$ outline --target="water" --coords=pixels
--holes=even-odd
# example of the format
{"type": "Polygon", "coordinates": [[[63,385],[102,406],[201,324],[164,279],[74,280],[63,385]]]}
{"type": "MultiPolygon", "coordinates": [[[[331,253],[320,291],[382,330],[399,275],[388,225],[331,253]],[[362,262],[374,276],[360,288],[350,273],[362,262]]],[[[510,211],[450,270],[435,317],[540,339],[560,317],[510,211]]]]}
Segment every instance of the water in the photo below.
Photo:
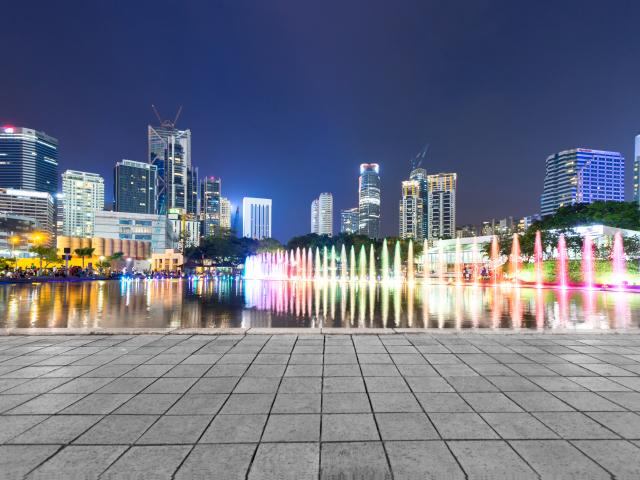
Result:
{"type": "Polygon", "coordinates": [[[379,282],[302,281],[220,280],[143,280],[64,283],[46,283],[35,285],[0,285],[0,327],[72,327],[76,328],[141,327],[348,327],[480,328],[543,329],[566,328],[589,329],[626,329],[640,326],[640,294],[621,291],[607,292],[589,290],[521,288],[506,285],[490,286],[428,284],[417,280],[414,287],[407,283],[389,282],[389,286],[379,282]]]}

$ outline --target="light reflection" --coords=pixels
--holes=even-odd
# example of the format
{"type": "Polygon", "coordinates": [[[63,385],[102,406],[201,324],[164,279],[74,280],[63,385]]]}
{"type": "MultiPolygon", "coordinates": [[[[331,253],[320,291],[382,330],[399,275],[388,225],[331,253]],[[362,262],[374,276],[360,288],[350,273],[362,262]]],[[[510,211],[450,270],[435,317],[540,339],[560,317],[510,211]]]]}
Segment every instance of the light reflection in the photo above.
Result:
{"type": "Polygon", "coordinates": [[[613,291],[531,288],[518,288],[508,285],[483,286],[479,285],[447,285],[416,282],[415,286],[407,283],[359,281],[280,281],[242,280],[223,277],[197,280],[134,280],[64,283],[45,283],[37,285],[7,285],[0,287],[0,327],[239,327],[307,327],[311,326],[344,327],[488,328],[537,329],[553,328],[574,329],[614,329],[637,328],[640,323],[640,295],[621,291],[613,291]]]}

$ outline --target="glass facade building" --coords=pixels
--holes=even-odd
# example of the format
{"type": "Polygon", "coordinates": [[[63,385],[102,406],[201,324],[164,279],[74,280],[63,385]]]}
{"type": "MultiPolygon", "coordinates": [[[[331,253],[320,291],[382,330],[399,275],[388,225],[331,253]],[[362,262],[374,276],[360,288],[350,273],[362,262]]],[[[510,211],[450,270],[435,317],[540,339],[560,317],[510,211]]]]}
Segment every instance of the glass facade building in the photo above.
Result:
{"type": "Polygon", "coordinates": [[[380,216],[381,194],[381,185],[379,173],[379,165],[374,163],[360,165],[359,190],[359,226],[358,230],[360,234],[366,235],[370,238],[379,238],[380,234],[380,216]]]}
{"type": "Polygon", "coordinates": [[[125,159],[117,163],[114,169],[114,209],[118,212],[125,212],[147,214],[157,214],[157,208],[156,199],[157,167],[154,165],[125,159]]]}
{"type": "Polygon", "coordinates": [[[193,178],[195,173],[196,198],[197,196],[197,172],[191,172],[191,130],[179,130],[174,128],[172,124],[166,122],[158,127],[148,126],[148,141],[149,163],[157,167],[158,183],[157,196],[158,200],[157,210],[158,214],[167,214],[170,209],[176,208],[183,209],[192,213],[197,213],[197,201],[194,205],[192,192],[190,195],[188,184],[191,184],[191,193],[193,188],[193,178]]]}
{"type": "Polygon", "coordinates": [[[579,148],[560,152],[549,156],[546,160],[546,170],[543,191],[541,198],[541,216],[552,215],[559,207],[580,203],[591,203],[595,201],[624,201],[625,197],[624,188],[625,158],[618,152],[604,151],[579,148]]]}
{"type": "Polygon", "coordinates": [[[423,208],[419,218],[418,219],[420,226],[421,234],[421,238],[427,238],[428,234],[428,190],[427,171],[423,168],[414,168],[410,174],[410,180],[418,182],[419,190],[418,195],[422,202],[423,208]]]}
{"type": "Polygon", "coordinates": [[[52,197],[56,194],[58,182],[58,140],[44,133],[28,128],[4,126],[0,128],[0,188],[12,188],[20,190],[28,190],[49,193],[52,197]]]}
{"type": "Polygon", "coordinates": [[[221,179],[212,176],[202,178],[200,185],[200,218],[202,233],[202,237],[219,235],[221,226],[221,179]]]}
{"type": "Polygon", "coordinates": [[[0,212],[4,214],[14,215],[31,219],[37,227],[37,231],[43,234],[41,243],[47,246],[51,246],[55,244],[55,214],[54,197],[47,192],[41,192],[28,190],[8,189],[0,188],[0,212]]]}
{"type": "Polygon", "coordinates": [[[427,176],[428,194],[427,202],[428,240],[454,238],[456,233],[456,199],[457,177],[457,173],[442,173],[427,176]]]}
{"type": "Polygon", "coordinates": [[[341,210],[341,225],[340,229],[341,233],[345,233],[352,234],[358,233],[359,227],[359,216],[358,207],[353,208],[341,210]]]}
{"type": "Polygon", "coordinates": [[[111,239],[145,241],[151,242],[151,253],[160,253],[173,246],[172,237],[172,227],[169,222],[167,216],[161,215],[125,212],[117,212],[101,211],[95,213],[94,222],[94,237],[111,239]]]}

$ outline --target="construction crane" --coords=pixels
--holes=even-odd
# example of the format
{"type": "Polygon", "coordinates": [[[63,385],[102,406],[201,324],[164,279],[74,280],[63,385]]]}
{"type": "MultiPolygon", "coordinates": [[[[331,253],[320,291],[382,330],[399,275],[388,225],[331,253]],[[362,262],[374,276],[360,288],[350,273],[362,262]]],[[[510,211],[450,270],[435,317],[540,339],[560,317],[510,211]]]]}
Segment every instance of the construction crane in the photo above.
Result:
{"type": "Polygon", "coordinates": [[[153,111],[159,122],[160,126],[168,128],[174,129],[181,114],[183,106],[180,105],[176,114],[173,121],[167,119],[163,120],[158,110],[154,104],[151,105],[153,111]]]}
{"type": "Polygon", "coordinates": [[[426,143],[424,147],[415,157],[410,160],[411,171],[421,167],[424,159],[425,159],[430,146],[430,144],[426,143]]]}

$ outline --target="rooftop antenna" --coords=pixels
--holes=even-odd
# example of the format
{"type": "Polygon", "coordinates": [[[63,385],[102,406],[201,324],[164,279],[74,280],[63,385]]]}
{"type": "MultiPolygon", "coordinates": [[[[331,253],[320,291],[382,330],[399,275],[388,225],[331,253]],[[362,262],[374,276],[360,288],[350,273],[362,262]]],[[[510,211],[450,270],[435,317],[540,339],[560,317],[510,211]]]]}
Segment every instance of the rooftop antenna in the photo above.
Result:
{"type": "Polygon", "coordinates": [[[167,119],[163,120],[158,110],[153,103],[151,106],[154,113],[159,122],[160,126],[173,129],[177,123],[182,111],[183,106],[180,105],[173,121],[167,119]]]}

